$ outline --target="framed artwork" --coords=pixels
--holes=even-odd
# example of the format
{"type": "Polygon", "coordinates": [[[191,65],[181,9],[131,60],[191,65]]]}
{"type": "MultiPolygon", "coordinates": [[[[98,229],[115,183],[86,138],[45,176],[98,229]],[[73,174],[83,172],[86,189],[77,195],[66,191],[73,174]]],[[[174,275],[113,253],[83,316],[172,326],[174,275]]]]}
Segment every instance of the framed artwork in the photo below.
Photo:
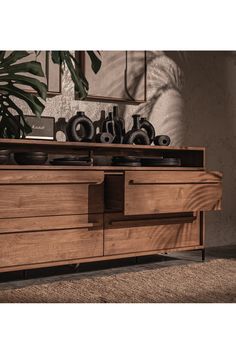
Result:
{"type": "MultiPolygon", "coordinates": [[[[38,56],[33,52],[29,54],[30,55],[18,61],[19,63],[22,62],[35,60],[41,63],[43,72],[44,72],[45,76],[44,78],[39,77],[35,76],[32,74],[27,74],[29,75],[27,76],[38,78],[38,79],[46,84],[48,89],[48,96],[50,97],[61,94],[61,66],[52,62],[50,53],[47,51],[41,51],[39,55],[38,56]]],[[[35,92],[33,89],[31,90],[28,89],[28,92],[35,92]]],[[[23,85],[19,85],[19,87],[23,87],[23,85]]]]}
{"type": "MultiPolygon", "coordinates": [[[[139,104],[146,101],[146,51],[99,51],[102,61],[102,65],[98,73],[96,74],[92,71],[89,57],[87,53],[83,51],[79,52],[75,52],[76,59],[80,61],[83,73],[84,73],[89,83],[89,93],[86,99],[92,101],[115,102],[120,102],[132,104],[139,104]]],[[[75,98],[79,100],[78,95],[75,91],[75,98]]]]}

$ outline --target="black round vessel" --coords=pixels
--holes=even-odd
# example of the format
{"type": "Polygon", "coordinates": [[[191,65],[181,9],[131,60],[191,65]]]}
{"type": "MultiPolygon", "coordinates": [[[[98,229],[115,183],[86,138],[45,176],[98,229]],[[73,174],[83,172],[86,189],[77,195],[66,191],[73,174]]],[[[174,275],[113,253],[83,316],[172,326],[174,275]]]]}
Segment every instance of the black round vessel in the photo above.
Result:
{"type": "Polygon", "coordinates": [[[136,167],[140,167],[141,165],[140,158],[132,156],[116,156],[112,158],[112,165],[115,166],[125,166],[136,167]]]}
{"type": "Polygon", "coordinates": [[[150,142],[151,143],[152,143],[155,137],[155,129],[153,125],[145,118],[141,118],[140,121],[140,129],[145,130],[149,138],[150,142]]]}
{"type": "Polygon", "coordinates": [[[107,132],[102,132],[104,133],[100,133],[96,135],[95,140],[96,142],[100,143],[104,143],[109,144],[113,143],[114,139],[114,136],[111,134],[107,132]]]}
{"type": "Polygon", "coordinates": [[[25,165],[40,165],[45,164],[48,158],[48,156],[46,153],[42,152],[20,152],[18,153],[14,153],[14,159],[18,164],[25,165]]]}
{"type": "Polygon", "coordinates": [[[156,136],[154,140],[154,144],[160,146],[166,146],[170,145],[170,141],[171,141],[169,136],[165,135],[159,135],[157,136],[156,136]]]}
{"type": "Polygon", "coordinates": [[[86,116],[84,112],[79,111],[76,115],[71,118],[70,119],[67,125],[66,132],[67,132],[67,136],[70,141],[81,142],[88,142],[93,140],[95,133],[95,129],[92,121],[86,116]]]}
{"type": "Polygon", "coordinates": [[[9,150],[0,150],[0,164],[7,164],[9,160],[10,152],[9,150]]]}
{"type": "Polygon", "coordinates": [[[127,132],[127,133],[124,138],[124,143],[127,144],[149,145],[150,144],[150,140],[147,132],[146,129],[142,130],[141,128],[140,121],[141,120],[140,115],[134,115],[132,116],[133,120],[133,126],[131,130],[127,132]]]}

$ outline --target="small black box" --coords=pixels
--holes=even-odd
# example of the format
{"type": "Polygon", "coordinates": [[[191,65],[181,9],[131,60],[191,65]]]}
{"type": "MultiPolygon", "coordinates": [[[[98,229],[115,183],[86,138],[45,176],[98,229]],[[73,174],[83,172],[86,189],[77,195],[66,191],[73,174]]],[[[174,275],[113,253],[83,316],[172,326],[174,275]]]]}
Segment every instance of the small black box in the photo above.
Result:
{"type": "Polygon", "coordinates": [[[54,140],[55,138],[55,121],[54,117],[43,117],[39,118],[35,116],[30,116],[28,115],[24,117],[28,125],[31,127],[32,131],[31,133],[26,134],[25,138],[28,139],[35,139],[50,140],[54,140]]]}

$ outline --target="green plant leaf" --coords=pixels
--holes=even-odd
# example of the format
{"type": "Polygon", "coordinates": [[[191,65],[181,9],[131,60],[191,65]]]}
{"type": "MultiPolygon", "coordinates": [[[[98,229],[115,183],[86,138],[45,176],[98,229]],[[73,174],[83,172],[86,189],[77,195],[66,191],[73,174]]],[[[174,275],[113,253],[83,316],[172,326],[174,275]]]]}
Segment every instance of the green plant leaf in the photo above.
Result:
{"type": "Polygon", "coordinates": [[[36,91],[41,98],[45,100],[47,96],[47,85],[34,78],[29,77],[21,75],[15,74],[10,74],[8,75],[4,75],[0,76],[0,89],[2,88],[4,91],[4,85],[1,85],[1,82],[10,82],[13,84],[20,84],[31,87],[32,89],[36,91]]]}
{"type": "Polygon", "coordinates": [[[23,124],[21,124],[20,120],[16,123],[20,123],[19,124],[19,130],[20,128],[23,134],[32,132],[32,130],[31,128],[26,121],[22,110],[11,100],[9,96],[6,96],[5,99],[5,101],[9,106],[12,109],[18,114],[19,118],[20,119],[22,120],[23,124]]]}
{"type": "Polygon", "coordinates": [[[2,51],[0,53],[0,137],[6,137],[15,138],[19,137],[20,131],[24,135],[29,132],[31,132],[31,128],[25,120],[23,112],[18,106],[10,97],[17,98],[25,102],[36,116],[40,117],[44,109],[44,105],[35,94],[25,91],[25,89],[33,89],[39,96],[41,98],[45,100],[47,93],[47,86],[42,82],[37,79],[37,76],[43,78],[44,74],[40,63],[35,61],[28,61],[21,63],[16,63],[21,59],[29,55],[28,51],[15,51],[6,56],[6,52],[2,51]],[[27,74],[34,74],[36,77],[27,76],[27,74]],[[16,87],[23,84],[23,88],[16,87]],[[20,118],[16,118],[15,114],[20,118]]]}
{"type": "Polygon", "coordinates": [[[0,64],[4,58],[6,52],[4,51],[0,51],[0,64]]]}
{"type": "Polygon", "coordinates": [[[87,53],[89,56],[90,57],[92,70],[93,70],[95,74],[100,70],[102,62],[101,61],[95,53],[94,51],[87,51],[87,53]]]}
{"type": "Polygon", "coordinates": [[[83,72],[79,63],[76,59],[71,53],[70,56],[75,65],[76,71],[79,76],[79,77],[82,81],[84,85],[87,90],[89,89],[89,84],[83,72]]]}
{"type": "MultiPolygon", "coordinates": [[[[34,75],[42,77],[44,76],[44,72],[43,71],[40,63],[35,61],[30,61],[28,62],[21,63],[19,64],[15,64],[8,67],[7,70],[8,73],[15,73],[19,72],[30,73],[34,75]]],[[[0,75],[5,73],[6,72],[5,69],[0,69],[0,75]]],[[[1,63],[0,66],[1,68],[1,63]]]]}
{"type": "Polygon", "coordinates": [[[61,64],[61,58],[60,51],[51,51],[51,56],[53,63],[57,64],[61,64]]]}
{"type": "Polygon", "coordinates": [[[62,58],[65,62],[70,72],[71,76],[72,79],[75,85],[75,88],[78,92],[80,99],[84,99],[87,95],[87,92],[85,87],[81,79],[79,78],[72,61],[69,52],[65,52],[62,54],[62,58]]]}
{"type": "Polygon", "coordinates": [[[44,106],[37,97],[30,93],[24,91],[14,86],[10,85],[4,85],[4,91],[7,91],[9,95],[12,95],[25,101],[35,115],[40,116],[44,108],[44,106]]]}
{"type": "Polygon", "coordinates": [[[23,58],[28,56],[30,54],[26,51],[13,51],[5,58],[1,60],[1,66],[5,67],[15,63],[17,61],[23,58]]]}

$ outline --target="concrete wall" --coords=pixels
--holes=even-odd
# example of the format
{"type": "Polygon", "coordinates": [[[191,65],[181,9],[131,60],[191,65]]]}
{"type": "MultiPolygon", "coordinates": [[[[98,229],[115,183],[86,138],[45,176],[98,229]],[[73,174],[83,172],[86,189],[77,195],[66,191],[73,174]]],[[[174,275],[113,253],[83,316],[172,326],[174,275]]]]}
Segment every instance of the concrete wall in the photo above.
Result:
{"type": "MultiPolygon", "coordinates": [[[[236,243],[235,231],[236,223],[236,170],[235,166],[236,136],[236,66],[233,56],[222,52],[185,52],[187,60],[178,62],[179,58],[176,52],[164,54],[162,51],[148,52],[148,65],[147,76],[148,102],[139,106],[119,104],[120,113],[125,117],[127,129],[131,126],[131,114],[136,113],[141,113],[149,118],[154,125],[158,134],[170,134],[172,145],[207,146],[207,168],[222,171],[224,175],[224,187],[223,211],[207,214],[207,244],[211,246],[236,243]],[[183,83],[183,71],[184,73],[184,86],[183,83]]],[[[74,88],[67,70],[63,76],[63,90],[62,95],[47,99],[44,115],[51,116],[57,118],[64,117],[68,119],[79,110],[84,110],[93,121],[99,119],[101,109],[108,111],[112,109],[113,104],[88,102],[82,102],[74,100],[74,88]]],[[[30,112],[25,108],[26,114],[30,112]]]]}

